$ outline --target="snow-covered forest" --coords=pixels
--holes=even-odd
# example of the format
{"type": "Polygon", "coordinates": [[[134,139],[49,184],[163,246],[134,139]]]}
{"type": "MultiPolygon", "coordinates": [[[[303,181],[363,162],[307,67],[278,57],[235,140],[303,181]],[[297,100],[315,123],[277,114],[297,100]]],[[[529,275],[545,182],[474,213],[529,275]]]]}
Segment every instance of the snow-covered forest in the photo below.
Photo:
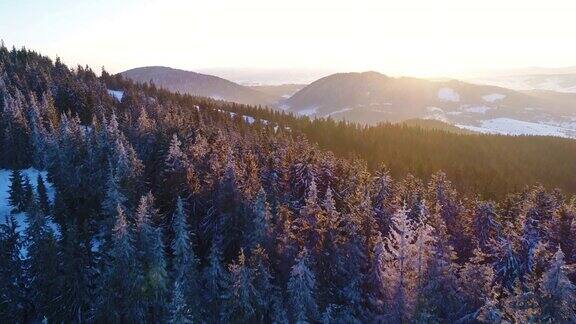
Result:
{"type": "Polygon", "coordinates": [[[372,173],[362,159],[336,157],[283,124],[221,112],[216,101],[168,93],[151,85],[137,85],[104,72],[100,78],[88,68],[71,68],[28,50],[11,50],[0,46],[0,167],[10,180],[2,182],[6,193],[0,230],[0,322],[109,323],[232,323],[359,323],[427,323],[576,322],[576,290],[572,264],[576,261],[576,200],[563,192],[536,186],[486,202],[473,194],[460,194],[445,173],[438,172],[425,182],[411,175],[393,179],[384,165],[372,173]]]}

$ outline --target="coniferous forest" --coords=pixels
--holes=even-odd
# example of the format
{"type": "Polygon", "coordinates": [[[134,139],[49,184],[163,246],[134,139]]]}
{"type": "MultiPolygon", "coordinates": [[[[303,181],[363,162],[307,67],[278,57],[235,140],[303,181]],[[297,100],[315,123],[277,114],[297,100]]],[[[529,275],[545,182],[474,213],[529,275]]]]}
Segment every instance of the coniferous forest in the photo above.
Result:
{"type": "Polygon", "coordinates": [[[527,322],[576,323],[576,295],[574,265],[576,261],[576,205],[574,181],[575,142],[567,139],[462,135],[389,124],[371,128],[327,120],[313,121],[263,109],[170,93],[149,84],[136,84],[103,71],[100,77],[88,68],[72,68],[31,51],[0,48],[0,169],[11,169],[9,202],[12,212],[0,226],[0,323],[231,323],[523,323],[527,322]],[[32,167],[47,171],[47,178],[29,179],[18,170],[32,167]],[[477,148],[476,161],[441,162],[477,148]],[[21,231],[14,217],[24,214],[27,226],[21,231]],[[430,148],[453,147],[459,150],[433,152],[430,148]],[[48,184],[55,192],[52,200],[47,193],[48,184]]]}

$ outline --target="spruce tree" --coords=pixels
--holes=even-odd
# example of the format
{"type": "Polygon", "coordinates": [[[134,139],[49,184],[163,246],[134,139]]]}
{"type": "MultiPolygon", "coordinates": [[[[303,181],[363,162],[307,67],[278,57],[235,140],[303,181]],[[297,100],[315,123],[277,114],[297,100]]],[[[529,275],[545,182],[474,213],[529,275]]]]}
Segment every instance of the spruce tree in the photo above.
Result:
{"type": "Polygon", "coordinates": [[[139,258],[139,265],[142,277],[140,289],[140,300],[145,308],[151,321],[162,321],[166,315],[168,283],[164,245],[162,235],[162,229],[154,226],[152,222],[153,218],[157,218],[158,212],[154,206],[154,198],[150,192],[149,194],[143,196],[137,209],[135,217],[136,221],[136,227],[135,231],[136,237],[136,252],[139,258]]]}
{"type": "Polygon", "coordinates": [[[299,254],[295,261],[290,273],[290,278],[288,282],[287,290],[289,297],[289,302],[293,321],[299,323],[314,322],[318,317],[318,305],[317,307],[315,292],[316,288],[316,280],[315,275],[310,268],[308,252],[305,247],[299,254]]]}
{"type": "Polygon", "coordinates": [[[258,306],[259,297],[253,283],[254,279],[254,275],[252,270],[247,263],[243,249],[241,249],[237,260],[229,266],[229,281],[228,288],[223,297],[225,301],[221,313],[221,318],[223,322],[228,322],[232,320],[237,320],[241,322],[252,322],[255,318],[255,313],[258,306]]]}
{"type": "Polygon", "coordinates": [[[9,196],[9,202],[12,207],[12,212],[16,213],[24,210],[23,205],[24,207],[25,195],[24,184],[24,180],[20,171],[21,170],[13,170],[10,175],[9,196]]]}
{"type": "Polygon", "coordinates": [[[0,225],[0,318],[0,322],[11,323],[23,322],[26,302],[25,287],[25,278],[23,274],[24,266],[21,256],[22,240],[17,230],[18,225],[15,220],[14,215],[6,216],[5,222],[0,225]]]}
{"type": "Polygon", "coordinates": [[[42,176],[38,173],[37,182],[37,187],[36,187],[38,202],[40,208],[45,214],[49,214],[50,212],[50,204],[45,183],[42,176]]]}
{"type": "Polygon", "coordinates": [[[138,299],[140,282],[138,271],[139,266],[135,249],[133,245],[133,236],[126,219],[124,209],[118,204],[115,217],[116,221],[113,229],[111,249],[106,253],[106,264],[103,275],[103,279],[99,286],[98,293],[99,299],[94,316],[98,321],[107,322],[140,322],[144,320],[145,313],[138,299]]]}
{"type": "Polygon", "coordinates": [[[565,263],[563,251],[559,247],[548,269],[543,274],[539,284],[542,312],[540,321],[545,322],[572,322],[576,321],[576,311],[575,307],[576,301],[576,287],[571,281],[568,276],[569,270],[565,263]]]}
{"type": "Polygon", "coordinates": [[[201,296],[200,275],[198,270],[199,262],[194,251],[190,238],[189,229],[186,222],[187,215],[183,204],[183,200],[179,197],[177,201],[176,210],[173,217],[172,226],[174,237],[171,247],[173,254],[172,266],[173,272],[174,294],[178,288],[180,295],[178,300],[173,295],[173,303],[177,301],[178,303],[179,314],[184,309],[188,310],[187,317],[194,319],[200,319],[200,314],[199,309],[201,304],[200,301],[201,296]]]}
{"type": "Polygon", "coordinates": [[[223,259],[221,249],[221,239],[218,237],[214,237],[208,258],[208,265],[203,269],[204,297],[203,299],[206,306],[206,315],[208,320],[213,321],[220,321],[220,310],[225,293],[228,288],[228,274],[226,270],[223,266],[223,259]]]}
{"type": "Polygon", "coordinates": [[[27,259],[27,276],[29,279],[28,286],[31,292],[31,298],[34,308],[33,313],[40,318],[54,319],[59,305],[56,302],[61,287],[59,282],[58,243],[54,233],[47,223],[47,219],[38,206],[33,200],[26,213],[28,224],[25,235],[28,258],[27,259]]]}

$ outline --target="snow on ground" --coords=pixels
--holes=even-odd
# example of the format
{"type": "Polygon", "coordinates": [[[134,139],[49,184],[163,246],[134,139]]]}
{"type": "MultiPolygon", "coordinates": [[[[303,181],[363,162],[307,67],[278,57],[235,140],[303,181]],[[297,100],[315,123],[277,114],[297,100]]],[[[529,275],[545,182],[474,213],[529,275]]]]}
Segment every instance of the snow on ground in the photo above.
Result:
{"type": "Polygon", "coordinates": [[[503,100],[506,96],[506,95],[495,93],[491,94],[490,94],[482,96],[482,99],[487,102],[493,103],[497,101],[503,100]]]}
{"type": "Polygon", "coordinates": [[[306,116],[312,116],[316,114],[318,109],[318,107],[314,107],[312,108],[304,109],[297,112],[298,114],[306,116]]]}
{"type": "Polygon", "coordinates": [[[344,109],[337,110],[329,113],[325,115],[326,117],[341,113],[342,113],[353,110],[352,108],[342,108],[344,109]]]}
{"type": "Polygon", "coordinates": [[[441,101],[452,102],[458,102],[460,101],[460,97],[458,93],[452,89],[450,88],[440,88],[438,91],[438,97],[441,101]]]}
{"type": "Polygon", "coordinates": [[[496,118],[494,119],[485,120],[481,122],[480,126],[463,125],[459,124],[456,125],[457,127],[482,133],[508,135],[527,135],[552,136],[570,138],[576,137],[576,130],[557,126],[539,123],[523,121],[509,118],[496,118]]]}
{"type": "Polygon", "coordinates": [[[489,110],[493,108],[486,106],[464,106],[466,107],[462,107],[462,110],[466,112],[482,114],[484,114],[489,110]]]}
{"type": "MultiPolygon", "coordinates": [[[[9,204],[9,191],[11,170],[0,169],[0,223],[4,224],[6,221],[6,216],[10,215],[11,207],[9,204]]],[[[47,172],[43,171],[39,171],[33,168],[22,170],[22,175],[28,177],[33,187],[36,188],[38,175],[41,175],[46,185],[49,199],[52,203],[54,200],[54,189],[48,181],[47,178],[47,172]]],[[[14,216],[18,225],[18,231],[21,232],[27,228],[26,215],[23,213],[16,213],[14,216]]],[[[57,235],[59,235],[59,230],[56,224],[50,221],[49,222],[49,226],[54,230],[57,235]]]]}
{"type": "Polygon", "coordinates": [[[249,124],[253,124],[255,122],[255,118],[254,118],[250,116],[243,116],[243,119],[249,124]]]}
{"type": "Polygon", "coordinates": [[[112,90],[108,89],[108,94],[116,99],[116,100],[121,101],[123,101],[122,100],[124,93],[123,91],[116,90],[112,90]]]}

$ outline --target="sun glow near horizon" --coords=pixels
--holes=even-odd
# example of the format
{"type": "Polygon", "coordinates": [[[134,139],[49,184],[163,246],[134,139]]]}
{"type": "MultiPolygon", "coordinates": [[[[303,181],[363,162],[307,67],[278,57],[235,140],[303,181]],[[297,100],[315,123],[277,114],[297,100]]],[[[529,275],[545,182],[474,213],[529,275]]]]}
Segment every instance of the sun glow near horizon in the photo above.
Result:
{"type": "Polygon", "coordinates": [[[521,1],[495,1],[392,1],[303,1],[275,2],[259,0],[245,1],[140,1],[79,3],[67,0],[60,0],[49,4],[38,1],[0,5],[0,36],[8,46],[26,46],[53,56],[58,55],[69,64],[87,64],[94,68],[102,66],[113,72],[146,65],[163,65],[191,70],[205,68],[222,67],[330,69],[336,71],[374,70],[393,75],[409,75],[427,77],[463,75],[487,69],[500,69],[533,66],[556,67],[576,65],[576,45],[572,42],[576,4],[570,1],[549,1],[545,3],[521,1]]]}

